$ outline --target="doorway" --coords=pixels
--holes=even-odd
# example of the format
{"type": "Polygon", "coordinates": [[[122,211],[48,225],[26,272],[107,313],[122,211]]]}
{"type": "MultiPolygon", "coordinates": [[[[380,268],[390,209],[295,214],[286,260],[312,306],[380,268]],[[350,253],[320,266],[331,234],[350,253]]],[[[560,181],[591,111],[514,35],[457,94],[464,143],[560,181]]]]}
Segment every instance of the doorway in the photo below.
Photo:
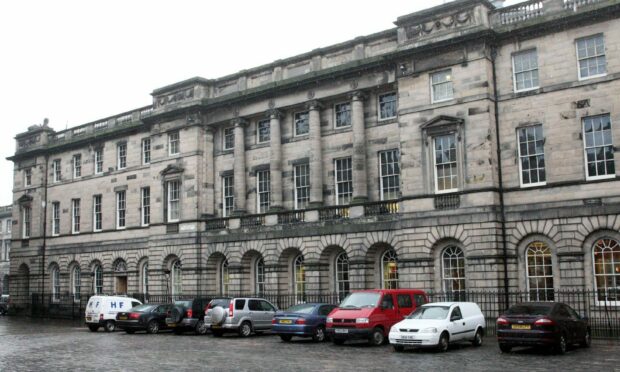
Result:
{"type": "Polygon", "coordinates": [[[116,294],[127,294],[127,276],[117,276],[116,279],[116,294]]]}

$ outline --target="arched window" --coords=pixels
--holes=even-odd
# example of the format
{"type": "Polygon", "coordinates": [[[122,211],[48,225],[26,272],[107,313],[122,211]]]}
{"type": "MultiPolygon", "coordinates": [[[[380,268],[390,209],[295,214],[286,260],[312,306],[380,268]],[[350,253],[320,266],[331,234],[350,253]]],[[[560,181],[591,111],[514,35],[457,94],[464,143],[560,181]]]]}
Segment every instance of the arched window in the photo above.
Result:
{"type": "Polygon", "coordinates": [[[343,252],[338,254],[335,260],[335,267],[336,291],[340,298],[341,297],[349,293],[350,289],[349,274],[349,261],[347,253],[343,252]]]}
{"type": "Polygon", "coordinates": [[[58,301],[60,298],[60,275],[58,266],[53,266],[51,270],[51,275],[52,293],[52,297],[54,301],[58,301]]]}
{"type": "Polygon", "coordinates": [[[228,261],[229,260],[225,259],[224,260],[221,264],[220,277],[220,288],[221,294],[224,296],[228,296],[230,278],[229,275],[229,266],[228,261]]]}
{"type": "Polygon", "coordinates": [[[255,290],[257,294],[263,294],[265,291],[265,266],[263,258],[260,258],[256,260],[255,267],[255,290]]]}
{"type": "Polygon", "coordinates": [[[145,295],[149,293],[148,272],[148,261],[145,261],[143,265],[142,264],[141,275],[141,283],[142,291],[145,295]]]}
{"type": "Polygon", "coordinates": [[[182,294],[182,268],[180,259],[173,262],[171,269],[171,279],[172,295],[178,295],[182,294]]]}
{"type": "Polygon", "coordinates": [[[97,264],[94,268],[94,272],[93,270],[94,275],[93,288],[95,294],[102,294],[103,292],[103,270],[101,266],[102,265],[97,264]]]}
{"type": "Polygon", "coordinates": [[[73,267],[72,272],[72,286],[74,301],[79,302],[81,297],[81,272],[80,267],[76,265],[76,266],[73,267]]]}
{"type": "Polygon", "coordinates": [[[396,252],[392,249],[390,249],[383,253],[381,260],[382,287],[382,288],[389,289],[398,289],[398,260],[396,252]]]}
{"type": "Polygon", "coordinates": [[[554,288],[551,249],[543,242],[536,241],[529,244],[526,251],[526,263],[527,283],[530,299],[532,301],[554,301],[554,288]]]}
{"type": "Polygon", "coordinates": [[[597,295],[597,301],[609,301],[620,302],[620,245],[617,240],[609,238],[604,238],[596,241],[593,250],[593,258],[595,282],[595,288],[597,295]]]}
{"type": "Polygon", "coordinates": [[[306,291],[306,281],[305,270],[304,259],[303,255],[299,255],[293,260],[294,287],[296,299],[300,302],[305,301],[306,291]]]}
{"type": "Polygon", "coordinates": [[[465,277],[465,260],[463,251],[459,247],[453,246],[448,246],[443,250],[441,259],[442,267],[442,285],[443,291],[451,293],[459,297],[466,290],[465,277]]]}

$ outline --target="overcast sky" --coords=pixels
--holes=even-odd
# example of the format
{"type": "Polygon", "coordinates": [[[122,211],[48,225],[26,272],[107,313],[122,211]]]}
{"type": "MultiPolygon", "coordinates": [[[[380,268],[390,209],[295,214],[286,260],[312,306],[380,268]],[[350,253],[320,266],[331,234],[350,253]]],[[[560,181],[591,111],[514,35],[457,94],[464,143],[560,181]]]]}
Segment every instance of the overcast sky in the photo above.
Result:
{"type": "Polygon", "coordinates": [[[12,198],[13,163],[4,159],[15,152],[14,136],[46,118],[53,129],[60,130],[151,104],[151,93],[154,89],[195,76],[215,78],[329,45],[392,28],[396,17],[446,2],[442,0],[390,0],[377,3],[351,0],[276,1],[272,0],[222,1],[159,0],[143,1],[112,0],[104,1],[63,0],[27,1],[9,0],[0,2],[0,117],[3,121],[0,139],[0,205],[11,204],[12,198]]]}

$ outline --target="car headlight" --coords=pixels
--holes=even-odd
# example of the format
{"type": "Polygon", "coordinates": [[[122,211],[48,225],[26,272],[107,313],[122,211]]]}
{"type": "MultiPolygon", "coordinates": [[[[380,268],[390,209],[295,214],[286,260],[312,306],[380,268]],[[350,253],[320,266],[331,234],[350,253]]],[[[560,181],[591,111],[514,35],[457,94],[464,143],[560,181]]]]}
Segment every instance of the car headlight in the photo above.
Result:
{"type": "Polygon", "coordinates": [[[419,332],[422,333],[437,333],[437,328],[431,327],[423,329],[419,332]]]}
{"type": "Polygon", "coordinates": [[[333,318],[331,317],[327,317],[326,320],[327,323],[333,323],[333,318]]]}
{"type": "Polygon", "coordinates": [[[369,323],[369,318],[356,318],[356,323],[369,323]]]}

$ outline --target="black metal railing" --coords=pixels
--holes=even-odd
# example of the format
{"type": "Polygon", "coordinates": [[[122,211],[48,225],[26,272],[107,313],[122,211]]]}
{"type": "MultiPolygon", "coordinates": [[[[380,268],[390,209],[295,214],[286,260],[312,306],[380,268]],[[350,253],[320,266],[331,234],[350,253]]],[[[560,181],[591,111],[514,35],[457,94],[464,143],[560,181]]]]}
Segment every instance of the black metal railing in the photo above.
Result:
{"type": "Polygon", "coordinates": [[[319,209],[319,221],[330,221],[344,219],[349,219],[349,206],[333,206],[331,207],[326,207],[319,209]]]}
{"type": "Polygon", "coordinates": [[[228,223],[229,219],[227,218],[218,218],[220,219],[215,219],[207,220],[205,223],[205,231],[216,230],[224,229],[228,228],[228,223]]]}
{"type": "Polygon", "coordinates": [[[393,214],[397,214],[399,211],[399,202],[396,200],[386,200],[388,201],[373,202],[364,204],[364,216],[375,216],[393,214]]]}
{"type": "Polygon", "coordinates": [[[293,224],[298,223],[305,222],[305,211],[301,210],[294,210],[296,211],[291,211],[279,212],[278,215],[278,224],[293,224]]]}
{"type": "Polygon", "coordinates": [[[242,216],[240,219],[240,226],[243,227],[248,227],[261,226],[265,225],[265,218],[266,218],[264,214],[260,214],[262,215],[252,215],[242,216]]]}
{"type": "Polygon", "coordinates": [[[434,197],[434,205],[435,209],[441,210],[458,209],[460,206],[460,195],[456,194],[456,195],[453,194],[449,195],[438,195],[434,197]]]}

